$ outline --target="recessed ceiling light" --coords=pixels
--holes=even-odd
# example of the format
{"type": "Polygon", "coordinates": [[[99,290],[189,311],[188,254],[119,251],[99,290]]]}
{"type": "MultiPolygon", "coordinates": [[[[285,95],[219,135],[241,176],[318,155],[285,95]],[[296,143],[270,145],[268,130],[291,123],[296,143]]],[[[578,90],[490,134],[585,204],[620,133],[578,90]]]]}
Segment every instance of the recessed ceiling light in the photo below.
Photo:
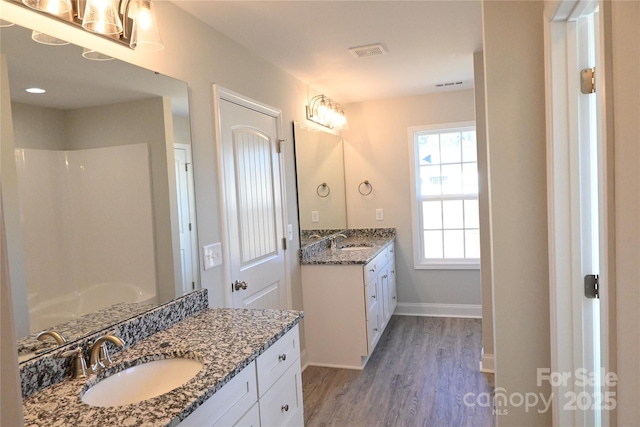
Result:
{"type": "Polygon", "coordinates": [[[41,94],[47,92],[43,89],[34,87],[35,88],[30,88],[26,89],[26,92],[34,94],[41,94]]]}

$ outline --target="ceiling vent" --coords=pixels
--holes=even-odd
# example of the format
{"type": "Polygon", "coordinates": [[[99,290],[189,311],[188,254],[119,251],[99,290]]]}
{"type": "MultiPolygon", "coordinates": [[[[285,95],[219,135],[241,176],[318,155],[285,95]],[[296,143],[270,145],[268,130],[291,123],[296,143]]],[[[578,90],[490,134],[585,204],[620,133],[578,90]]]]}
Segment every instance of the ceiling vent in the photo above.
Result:
{"type": "Polygon", "coordinates": [[[381,44],[375,44],[371,45],[349,48],[348,50],[354,57],[359,58],[383,55],[387,53],[387,52],[381,44]]]}

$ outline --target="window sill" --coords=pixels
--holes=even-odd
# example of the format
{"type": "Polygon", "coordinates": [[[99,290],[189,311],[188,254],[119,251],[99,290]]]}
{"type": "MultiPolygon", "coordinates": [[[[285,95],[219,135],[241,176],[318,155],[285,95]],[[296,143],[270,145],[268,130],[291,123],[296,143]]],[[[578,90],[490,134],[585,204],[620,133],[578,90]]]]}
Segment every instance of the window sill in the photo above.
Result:
{"type": "Polygon", "coordinates": [[[480,270],[480,262],[432,262],[430,263],[422,263],[414,264],[414,269],[419,270],[480,270]]]}

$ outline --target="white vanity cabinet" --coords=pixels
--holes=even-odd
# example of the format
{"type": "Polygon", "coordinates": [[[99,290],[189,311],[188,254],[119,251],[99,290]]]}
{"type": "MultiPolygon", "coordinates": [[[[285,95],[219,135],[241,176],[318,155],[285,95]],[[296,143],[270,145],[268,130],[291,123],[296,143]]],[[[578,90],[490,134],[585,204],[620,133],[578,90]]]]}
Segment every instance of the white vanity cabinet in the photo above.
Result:
{"type": "Polygon", "coordinates": [[[300,426],[304,425],[301,375],[299,329],[296,325],[255,360],[234,377],[196,410],[180,423],[180,427],[249,426],[300,426]]]}
{"type": "Polygon", "coordinates": [[[308,363],[312,365],[356,369],[362,369],[371,355],[396,307],[397,298],[396,294],[394,244],[391,242],[367,264],[308,264],[302,265],[303,302],[305,310],[305,333],[308,363]]]}

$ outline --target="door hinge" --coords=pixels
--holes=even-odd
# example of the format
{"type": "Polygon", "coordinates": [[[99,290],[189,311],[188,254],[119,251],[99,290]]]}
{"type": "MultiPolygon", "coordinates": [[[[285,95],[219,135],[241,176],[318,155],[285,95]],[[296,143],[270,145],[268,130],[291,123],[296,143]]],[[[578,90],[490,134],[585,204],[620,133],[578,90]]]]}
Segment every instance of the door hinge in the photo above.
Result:
{"type": "Polygon", "coordinates": [[[188,167],[189,163],[185,163],[185,172],[188,172],[188,167]]]}
{"type": "Polygon", "coordinates": [[[189,231],[192,231],[192,225],[190,222],[188,227],[189,231]]]}
{"type": "Polygon", "coordinates": [[[584,289],[585,297],[590,299],[599,298],[599,275],[586,275],[584,278],[584,289]]]}
{"type": "Polygon", "coordinates": [[[277,153],[281,153],[282,151],[282,144],[286,141],[283,139],[278,139],[276,145],[276,151],[277,153]]]}
{"type": "Polygon", "coordinates": [[[586,68],[580,71],[581,93],[586,94],[596,93],[595,80],[595,68],[586,68]]]}
{"type": "Polygon", "coordinates": [[[195,290],[195,282],[192,282],[192,290],[195,290]]]}
{"type": "Polygon", "coordinates": [[[287,239],[288,238],[284,237],[282,239],[283,250],[287,250],[287,239]]]}

